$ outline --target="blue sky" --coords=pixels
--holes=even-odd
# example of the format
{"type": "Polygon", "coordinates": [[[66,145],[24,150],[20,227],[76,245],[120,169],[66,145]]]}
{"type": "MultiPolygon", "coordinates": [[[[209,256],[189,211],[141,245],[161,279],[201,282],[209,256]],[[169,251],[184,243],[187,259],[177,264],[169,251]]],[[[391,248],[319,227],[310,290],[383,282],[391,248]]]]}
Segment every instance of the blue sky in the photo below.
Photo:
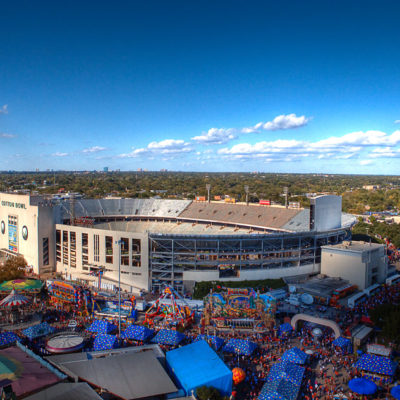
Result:
{"type": "Polygon", "coordinates": [[[0,16],[0,170],[68,169],[81,170],[103,168],[133,170],[138,168],[195,171],[241,171],[398,174],[400,154],[400,36],[398,27],[399,1],[230,1],[185,1],[43,2],[2,2],[0,16]]]}

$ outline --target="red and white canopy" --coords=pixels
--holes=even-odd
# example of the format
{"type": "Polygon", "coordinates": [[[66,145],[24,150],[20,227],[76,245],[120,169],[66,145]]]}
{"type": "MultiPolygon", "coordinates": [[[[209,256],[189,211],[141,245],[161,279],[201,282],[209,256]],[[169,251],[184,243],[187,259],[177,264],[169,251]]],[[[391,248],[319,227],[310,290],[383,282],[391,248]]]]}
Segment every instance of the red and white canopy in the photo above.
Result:
{"type": "Polygon", "coordinates": [[[6,297],[0,302],[0,306],[2,306],[9,307],[22,305],[27,303],[30,301],[24,296],[19,294],[13,289],[10,294],[6,297]]]}

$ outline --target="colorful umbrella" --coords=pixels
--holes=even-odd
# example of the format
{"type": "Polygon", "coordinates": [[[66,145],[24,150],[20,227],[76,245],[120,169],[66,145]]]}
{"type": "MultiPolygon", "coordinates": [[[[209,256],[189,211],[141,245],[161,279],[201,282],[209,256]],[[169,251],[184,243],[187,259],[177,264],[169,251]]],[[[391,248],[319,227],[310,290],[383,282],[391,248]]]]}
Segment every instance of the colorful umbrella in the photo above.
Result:
{"type": "Polygon", "coordinates": [[[398,400],[400,400],[400,386],[398,385],[392,388],[390,392],[393,397],[398,400]]]}
{"type": "Polygon", "coordinates": [[[369,395],[374,394],[377,390],[377,385],[371,381],[368,380],[363,378],[357,378],[350,380],[348,383],[349,388],[354,392],[361,395],[369,395]]]}
{"type": "Polygon", "coordinates": [[[0,306],[10,307],[15,306],[19,306],[25,304],[29,302],[27,298],[24,296],[20,295],[13,289],[10,294],[6,297],[0,302],[0,306]]]}

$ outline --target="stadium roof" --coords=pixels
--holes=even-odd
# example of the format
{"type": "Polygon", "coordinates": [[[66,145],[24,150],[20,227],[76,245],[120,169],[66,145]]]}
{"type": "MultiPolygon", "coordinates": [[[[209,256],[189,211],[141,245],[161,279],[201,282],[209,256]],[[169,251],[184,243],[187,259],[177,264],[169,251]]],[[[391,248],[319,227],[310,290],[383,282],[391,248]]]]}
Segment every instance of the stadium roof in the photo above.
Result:
{"type": "Polygon", "coordinates": [[[178,390],[152,351],[143,351],[117,354],[107,357],[66,361],[63,362],[61,357],[57,356],[60,361],[54,363],[61,367],[64,372],[71,376],[79,378],[95,386],[105,389],[112,394],[125,399],[139,399],[149,397],[162,395],[174,392],[178,390]]]}

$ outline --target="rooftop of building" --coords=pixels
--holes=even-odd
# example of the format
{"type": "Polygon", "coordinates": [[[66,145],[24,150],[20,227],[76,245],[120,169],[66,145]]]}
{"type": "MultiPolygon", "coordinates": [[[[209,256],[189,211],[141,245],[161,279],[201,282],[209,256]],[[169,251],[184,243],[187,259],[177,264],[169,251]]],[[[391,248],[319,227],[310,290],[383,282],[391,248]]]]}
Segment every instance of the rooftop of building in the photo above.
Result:
{"type": "Polygon", "coordinates": [[[329,249],[338,250],[357,252],[366,252],[384,247],[384,245],[382,244],[373,243],[361,241],[345,241],[343,242],[338,244],[332,245],[320,246],[324,249],[329,250],[329,249]]]}

